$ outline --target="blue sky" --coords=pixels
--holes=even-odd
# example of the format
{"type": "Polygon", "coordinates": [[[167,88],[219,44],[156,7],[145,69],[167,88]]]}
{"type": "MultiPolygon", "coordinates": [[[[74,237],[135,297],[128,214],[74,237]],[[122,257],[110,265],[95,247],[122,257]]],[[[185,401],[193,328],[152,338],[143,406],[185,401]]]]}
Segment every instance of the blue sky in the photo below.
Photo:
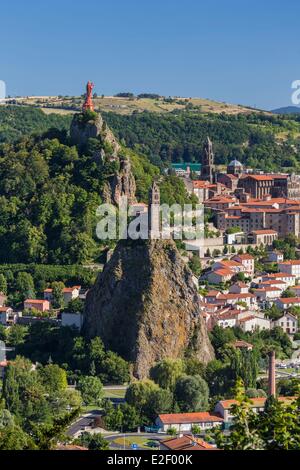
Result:
{"type": "Polygon", "coordinates": [[[196,96],[266,108],[291,105],[291,83],[300,78],[300,42],[299,38],[300,8],[299,0],[135,0],[91,0],[84,2],[65,0],[2,0],[0,6],[0,80],[6,80],[8,95],[82,94],[87,79],[94,81],[98,94],[114,94],[121,91],[144,92],[155,92],[165,95],[196,96]]]}

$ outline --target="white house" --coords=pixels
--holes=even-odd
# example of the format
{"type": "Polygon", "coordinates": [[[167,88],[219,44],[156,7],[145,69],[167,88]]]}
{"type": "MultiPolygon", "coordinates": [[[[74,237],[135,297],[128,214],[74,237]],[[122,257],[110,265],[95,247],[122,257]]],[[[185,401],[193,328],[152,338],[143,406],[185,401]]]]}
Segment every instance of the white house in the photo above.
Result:
{"type": "Polygon", "coordinates": [[[298,330],[298,321],[297,317],[287,312],[282,317],[278,319],[273,321],[273,325],[281,327],[287,334],[291,335],[295,334],[298,330]]]}
{"type": "Polygon", "coordinates": [[[195,425],[199,426],[202,430],[206,430],[218,426],[222,426],[223,422],[223,418],[219,414],[207,412],[196,412],[194,413],[184,413],[164,414],[160,414],[156,419],[155,423],[159,428],[160,432],[166,432],[170,428],[175,428],[177,432],[182,432],[191,431],[193,426],[195,425]]]}
{"type": "Polygon", "coordinates": [[[280,309],[282,310],[286,310],[292,307],[299,307],[300,305],[300,297],[296,297],[294,298],[280,298],[275,301],[276,306],[280,309]]]}
{"type": "Polygon", "coordinates": [[[256,309],[257,307],[257,302],[256,297],[254,294],[247,292],[249,293],[245,293],[235,294],[236,293],[221,294],[217,299],[221,301],[225,300],[226,304],[229,305],[235,305],[240,303],[244,304],[250,309],[256,309]]]}
{"type": "Polygon", "coordinates": [[[287,285],[284,281],[274,279],[276,280],[270,280],[261,282],[259,286],[259,288],[264,288],[275,287],[279,289],[282,292],[287,289],[287,285]]]}
{"type": "Polygon", "coordinates": [[[266,318],[254,315],[249,315],[248,317],[242,318],[238,320],[238,326],[245,332],[252,332],[256,330],[270,330],[271,328],[271,321],[266,318]]]}
{"type": "Polygon", "coordinates": [[[300,279],[300,260],[288,260],[290,261],[286,261],[278,263],[278,267],[279,271],[285,273],[295,276],[296,279],[300,279]]]}
{"type": "Polygon", "coordinates": [[[260,287],[256,289],[255,288],[254,293],[259,300],[260,301],[271,301],[280,298],[282,291],[282,290],[276,287],[260,287]]]}
{"type": "MultiPolygon", "coordinates": [[[[64,299],[64,303],[67,305],[70,301],[75,299],[79,297],[81,286],[74,286],[69,288],[67,287],[63,288],[62,291],[64,299]]],[[[49,288],[48,288],[44,290],[44,299],[50,302],[54,301],[53,300],[53,289],[49,288]]]]}
{"type": "Polygon", "coordinates": [[[246,253],[244,254],[239,254],[234,256],[233,259],[235,261],[242,264],[245,268],[246,272],[247,273],[251,276],[253,276],[255,267],[254,266],[254,258],[253,256],[246,253]]]}
{"type": "Polygon", "coordinates": [[[282,272],[278,272],[280,273],[273,273],[262,276],[262,282],[270,280],[272,281],[276,280],[280,280],[286,283],[287,286],[290,287],[294,285],[295,285],[296,278],[294,275],[282,272]]]}

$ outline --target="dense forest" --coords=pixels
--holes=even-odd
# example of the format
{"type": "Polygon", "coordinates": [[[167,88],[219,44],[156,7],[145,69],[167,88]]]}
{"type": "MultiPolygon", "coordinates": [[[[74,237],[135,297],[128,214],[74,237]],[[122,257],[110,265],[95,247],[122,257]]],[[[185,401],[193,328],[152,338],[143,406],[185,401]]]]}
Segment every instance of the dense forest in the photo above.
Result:
{"type": "Polygon", "coordinates": [[[202,114],[184,111],[176,112],[160,115],[156,113],[143,113],[124,116],[111,113],[105,114],[105,119],[118,137],[125,145],[147,155],[151,162],[160,167],[169,166],[171,162],[180,162],[189,161],[196,162],[201,161],[202,146],[207,135],[213,140],[216,160],[216,164],[226,165],[229,161],[235,158],[250,167],[266,170],[277,170],[281,168],[300,169],[299,151],[300,147],[300,116],[274,116],[261,113],[254,113],[234,115],[222,114],[202,114]]]}

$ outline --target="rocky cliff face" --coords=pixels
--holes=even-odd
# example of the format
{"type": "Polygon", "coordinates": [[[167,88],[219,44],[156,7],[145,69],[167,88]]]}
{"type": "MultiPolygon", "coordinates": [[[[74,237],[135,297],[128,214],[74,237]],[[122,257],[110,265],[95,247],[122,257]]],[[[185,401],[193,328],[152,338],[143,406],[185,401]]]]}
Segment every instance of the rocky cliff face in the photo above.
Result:
{"type": "Polygon", "coordinates": [[[111,153],[110,157],[117,158],[120,150],[120,146],[111,130],[109,128],[104,121],[100,113],[79,113],[74,115],[73,119],[71,124],[70,133],[71,140],[74,144],[82,146],[86,144],[89,138],[97,138],[104,144],[108,144],[111,149],[111,153]]]}
{"type": "Polygon", "coordinates": [[[120,170],[111,177],[105,185],[103,192],[103,196],[104,202],[109,203],[118,204],[120,197],[127,196],[129,205],[136,202],[135,192],[136,194],[136,184],[135,179],[131,170],[131,164],[129,159],[121,158],[120,163],[120,170]]]}
{"type": "Polygon", "coordinates": [[[173,241],[153,240],[152,241],[120,242],[113,255],[87,296],[84,323],[84,332],[89,337],[100,336],[107,348],[112,349],[134,364],[133,374],[139,378],[146,377],[154,363],[166,357],[181,358],[188,351],[205,363],[213,358],[213,350],[209,340],[204,320],[200,315],[199,297],[192,279],[192,274],[183,261],[173,241]]]}
{"type": "Polygon", "coordinates": [[[80,113],[75,114],[71,124],[70,133],[71,141],[80,147],[84,147],[90,138],[98,139],[103,145],[102,150],[95,155],[95,160],[107,161],[119,161],[120,170],[115,172],[107,181],[104,186],[102,196],[105,203],[112,203],[117,205],[121,196],[127,196],[129,204],[136,202],[135,194],[136,188],[135,180],[131,168],[130,160],[120,156],[121,148],[117,140],[112,132],[103,120],[102,116],[98,113],[80,113]]]}

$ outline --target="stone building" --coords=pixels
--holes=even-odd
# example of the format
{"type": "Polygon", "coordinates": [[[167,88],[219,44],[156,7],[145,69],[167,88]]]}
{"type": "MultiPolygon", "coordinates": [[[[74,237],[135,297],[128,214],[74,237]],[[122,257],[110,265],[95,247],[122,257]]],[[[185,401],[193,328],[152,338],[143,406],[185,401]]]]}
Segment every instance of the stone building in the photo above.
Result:
{"type": "Polygon", "coordinates": [[[236,175],[240,175],[242,174],[244,169],[242,163],[235,159],[230,162],[227,167],[227,174],[236,175]]]}
{"type": "Polygon", "coordinates": [[[207,139],[203,147],[202,163],[201,174],[201,179],[206,180],[212,183],[215,181],[215,176],[214,155],[213,150],[212,143],[209,137],[207,137],[207,139]]]}
{"type": "Polygon", "coordinates": [[[149,239],[156,239],[161,238],[161,231],[160,208],[160,190],[156,182],[154,181],[149,191],[149,196],[148,217],[148,221],[149,239]]]}
{"type": "Polygon", "coordinates": [[[268,175],[249,175],[239,180],[239,187],[244,188],[245,192],[250,194],[254,199],[260,199],[267,195],[272,193],[272,189],[274,185],[274,180],[272,176],[268,175]]]}

